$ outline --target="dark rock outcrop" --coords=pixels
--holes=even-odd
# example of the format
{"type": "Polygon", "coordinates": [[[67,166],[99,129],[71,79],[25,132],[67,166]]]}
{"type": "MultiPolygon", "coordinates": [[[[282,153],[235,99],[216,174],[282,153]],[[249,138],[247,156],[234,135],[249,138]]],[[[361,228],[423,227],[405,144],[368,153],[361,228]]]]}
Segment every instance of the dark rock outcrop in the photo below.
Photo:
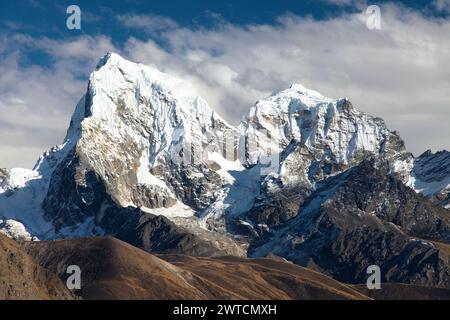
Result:
{"type": "Polygon", "coordinates": [[[434,153],[430,149],[415,159],[413,171],[413,174],[416,180],[419,180],[419,187],[424,189],[422,192],[426,194],[432,201],[443,207],[450,208],[450,183],[450,152],[444,150],[434,153]]]}
{"type": "Polygon", "coordinates": [[[364,282],[367,277],[366,268],[374,264],[382,268],[382,281],[410,283],[441,287],[450,287],[450,263],[447,251],[443,250],[450,239],[450,216],[447,211],[407,187],[395,177],[388,174],[388,168],[382,164],[367,159],[361,164],[337,176],[327,180],[308,200],[295,218],[276,229],[261,240],[254,241],[250,250],[253,257],[272,253],[282,256],[298,264],[313,267],[342,281],[352,283],[364,282]]]}
{"type": "MultiPolygon", "coordinates": [[[[116,237],[144,250],[153,253],[157,253],[184,254],[196,256],[210,256],[225,255],[229,253],[225,250],[222,250],[209,241],[203,239],[178,226],[167,218],[163,216],[157,216],[147,213],[143,213],[139,216],[134,215],[133,221],[137,218],[135,225],[129,224],[130,216],[129,212],[124,212],[123,219],[117,221],[117,225],[121,225],[120,221],[122,221],[130,226],[127,228],[122,228],[120,232],[116,233],[116,237]]],[[[113,219],[117,219],[116,217],[122,215],[116,211],[109,215],[113,219]]]]}
{"type": "Polygon", "coordinates": [[[7,177],[8,173],[7,169],[0,168],[0,185],[3,182],[6,177],[7,177]]]}

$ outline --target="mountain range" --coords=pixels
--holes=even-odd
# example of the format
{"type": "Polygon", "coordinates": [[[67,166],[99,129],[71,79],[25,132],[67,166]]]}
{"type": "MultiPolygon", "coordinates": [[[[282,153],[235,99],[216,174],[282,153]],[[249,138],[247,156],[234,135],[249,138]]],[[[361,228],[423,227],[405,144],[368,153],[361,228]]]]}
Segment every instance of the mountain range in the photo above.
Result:
{"type": "MultiPolygon", "coordinates": [[[[41,260],[46,256],[60,252],[61,239],[84,239],[90,245],[102,237],[112,236],[150,253],[164,255],[170,264],[215,265],[219,269],[231,259],[236,264],[256,263],[267,266],[266,257],[277,257],[271,263],[280,259],[349,285],[365,283],[368,265],[379,265],[384,284],[450,289],[450,153],[426,151],[416,158],[408,151],[398,132],[388,129],[384,120],[359,111],[348,99],[330,99],[299,84],[260,100],[251,107],[238,126],[229,124],[197,94],[195,88],[185,81],[144,65],[132,63],[111,52],[101,59],[89,80],[86,92],[76,106],[64,142],[43,153],[33,169],[0,169],[0,230],[12,239],[25,243],[25,250],[41,249],[45,254],[31,253],[41,267],[60,275],[59,267],[41,260]]],[[[191,292],[185,297],[208,298],[222,296],[217,292],[191,292]]],[[[174,270],[158,260],[158,268],[174,270]]],[[[68,240],[82,247],[82,240],[68,240]]],[[[143,296],[156,298],[148,291],[143,296]]],[[[274,293],[273,298],[285,297],[274,293]]],[[[289,298],[300,298],[295,293],[289,298]]]]}

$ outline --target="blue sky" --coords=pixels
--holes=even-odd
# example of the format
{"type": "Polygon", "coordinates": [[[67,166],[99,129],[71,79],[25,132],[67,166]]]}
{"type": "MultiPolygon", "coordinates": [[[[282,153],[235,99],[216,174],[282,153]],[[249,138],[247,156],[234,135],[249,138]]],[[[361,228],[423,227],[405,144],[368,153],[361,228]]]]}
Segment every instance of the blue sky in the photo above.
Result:
{"type": "MultiPolygon", "coordinates": [[[[150,15],[168,17],[180,26],[194,29],[199,28],[216,28],[224,21],[237,25],[260,24],[276,25],[279,17],[288,14],[304,17],[311,17],[317,20],[323,20],[339,16],[345,13],[352,13],[359,12],[360,6],[354,5],[359,1],[340,0],[232,0],[166,1],[127,0],[119,1],[91,1],[23,0],[15,1],[8,0],[2,1],[0,15],[1,27],[1,34],[7,34],[13,32],[20,32],[34,37],[43,36],[58,39],[68,39],[82,35],[105,35],[111,37],[112,43],[119,46],[131,36],[141,39],[146,39],[149,35],[138,30],[130,30],[117,22],[117,16],[129,14],[150,15]],[[70,4],[77,4],[82,10],[82,27],[80,31],[69,30],[64,26],[67,18],[66,9],[70,4]]],[[[394,2],[417,10],[431,16],[447,16],[448,12],[441,10],[437,10],[432,1],[426,0],[404,0],[394,2]]],[[[32,51],[24,57],[24,63],[39,64],[44,65],[51,62],[51,57],[47,56],[41,52],[32,51]]],[[[149,36],[164,46],[164,42],[155,33],[149,36]]],[[[377,1],[369,3],[380,5],[390,1],[377,1]]]]}
{"type": "Polygon", "coordinates": [[[296,82],[334,98],[348,96],[357,108],[385,119],[391,129],[399,130],[409,149],[417,154],[428,149],[450,149],[450,127],[443,124],[450,121],[449,111],[450,71],[447,60],[450,55],[450,0],[414,1],[317,0],[231,1],[140,1],[136,0],[106,1],[7,0],[0,3],[0,131],[0,167],[31,167],[41,152],[62,141],[76,102],[83,95],[88,77],[100,57],[108,51],[115,51],[131,60],[152,65],[166,72],[179,75],[192,82],[211,105],[229,121],[236,123],[256,100],[296,82]],[[367,6],[375,4],[381,7],[382,29],[373,31],[366,28],[364,12],[367,6]],[[66,25],[66,7],[76,3],[81,9],[82,30],[67,30],[66,25]]]}

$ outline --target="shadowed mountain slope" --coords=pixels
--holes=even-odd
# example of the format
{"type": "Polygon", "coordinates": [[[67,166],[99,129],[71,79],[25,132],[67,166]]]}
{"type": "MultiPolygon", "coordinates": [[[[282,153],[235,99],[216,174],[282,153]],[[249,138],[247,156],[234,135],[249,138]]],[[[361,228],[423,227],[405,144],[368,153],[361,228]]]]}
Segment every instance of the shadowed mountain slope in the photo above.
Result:
{"type": "Polygon", "coordinates": [[[114,238],[100,237],[82,239],[26,243],[27,251],[43,266],[56,273],[62,278],[66,277],[65,266],[73,264],[80,266],[82,273],[82,290],[77,294],[86,299],[367,299],[367,297],[352,288],[319,273],[286,262],[268,259],[248,259],[232,257],[205,258],[176,255],[163,255],[157,257],[114,238]]]}
{"type": "Polygon", "coordinates": [[[449,289],[412,285],[396,283],[386,283],[382,285],[380,290],[371,290],[367,289],[366,285],[359,285],[355,286],[355,288],[370,297],[376,300],[450,300],[450,291],[449,289]]]}
{"type": "Polygon", "coordinates": [[[300,265],[312,268],[345,283],[364,283],[367,277],[366,268],[371,265],[379,265],[382,271],[382,281],[446,288],[450,288],[450,261],[448,251],[448,244],[450,237],[450,218],[449,211],[436,205],[426,198],[407,187],[398,178],[388,175],[388,168],[368,160],[355,167],[328,180],[311,197],[296,217],[252,244],[251,252],[254,257],[265,256],[270,253],[283,257],[300,265]]]}
{"type": "Polygon", "coordinates": [[[0,234],[0,300],[17,300],[15,299],[24,300],[71,299],[75,298],[60,279],[54,274],[43,268],[31,258],[20,244],[0,234]]]}

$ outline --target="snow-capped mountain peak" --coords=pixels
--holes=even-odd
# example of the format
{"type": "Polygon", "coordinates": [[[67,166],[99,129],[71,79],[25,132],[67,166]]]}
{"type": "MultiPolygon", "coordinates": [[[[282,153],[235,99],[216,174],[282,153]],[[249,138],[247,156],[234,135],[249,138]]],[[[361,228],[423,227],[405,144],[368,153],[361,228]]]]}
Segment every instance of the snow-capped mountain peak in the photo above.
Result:
{"type": "MultiPolygon", "coordinates": [[[[138,207],[144,210],[162,207],[171,207],[180,202],[175,211],[184,205],[179,201],[188,202],[194,209],[203,206],[213,194],[214,190],[222,185],[221,179],[209,167],[209,157],[214,158],[215,165],[225,160],[223,154],[223,140],[225,136],[235,137],[237,131],[210,108],[204,99],[197,95],[193,86],[181,79],[162,73],[154,68],[130,62],[116,54],[110,53],[101,59],[96,69],[89,78],[88,90],[77,105],[63,144],[48,151],[38,161],[34,170],[22,174],[17,170],[12,170],[4,180],[2,190],[15,189],[16,182],[21,183],[19,191],[12,191],[12,195],[0,194],[0,217],[15,218],[24,223],[33,234],[44,238],[57,236],[49,232],[47,220],[61,226],[88,223],[91,229],[95,224],[88,219],[101,219],[105,209],[112,205],[138,207]],[[210,187],[208,191],[198,188],[188,194],[185,190],[188,184],[198,184],[197,180],[206,176],[210,187]],[[27,221],[26,215],[41,217],[33,222],[27,221]],[[181,168],[190,167],[188,177],[181,168]],[[33,183],[27,183],[30,177],[34,178],[33,183]]],[[[194,213],[190,209],[179,214],[194,213]]],[[[80,233],[93,232],[86,229],[80,233]]],[[[169,211],[167,215],[178,215],[169,211]]]]}
{"type": "Polygon", "coordinates": [[[86,110],[90,116],[97,117],[104,120],[111,120],[118,107],[116,103],[110,103],[111,97],[124,95],[126,91],[131,91],[135,94],[133,98],[133,103],[127,104],[131,101],[124,101],[130,112],[137,112],[133,115],[138,115],[140,103],[139,99],[154,95],[166,98],[169,101],[178,101],[177,106],[187,113],[193,111],[197,114],[205,113],[205,116],[210,116],[213,111],[209,108],[204,100],[198,96],[194,87],[189,83],[179,78],[164,73],[152,67],[131,62],[114,53],[109,53],[102,58],[95,71],[91,74],[89,82],[90,88],[89,92],[93,100],[90,103],[91,110],[86,110]]]}
{"type": "Polygon", "coordinates": [[[81,183],[85,183],[84,173],[92,170],[105,185],[107,191],[115,202],[122,206],[153,207],[170,206],[178,200],[168,181],[169,172],[179,165],[199,165],[206,164],[210,154],[222,150],[221,139],[229,131],[232,135],[236,130],[211,109],[205,100],[198,96],[193,86],[183,80],[163,73],[153,68],[128,61],[116,54],[110,53],[101,60],[95,71],[91,74],[85,100],[85,109],[75,153],[81,162],[78,168],[81,183]],[[159,199],[150,204],[142,203],[142,192],[157,194],[159,199]],[[133,189],[134,185],[141,189],[138,196],[133,189]]]}
{"type": "Polygon", "coordinates": [[[319,92],[306,88],[303,84],[299,83],[295,83],[291,84],[290,88],[279,93],[278,95],[283,94],[302,95],[311,99],[315,99],[317,101],[330,102],[332,99],[326,97],[319,93],[319,92]]]}
{"type": "MultiPolygon", "coordinates": [[[[299,161],[303,161],[305,157],[299,155],[306,152],[310,154],[311,160],[342,166],[349,166],[359,162],[364,155],[373,154],[379,155],[391,162],[393,171],[398,171],[404,177],[408,177],[412,159],[412,155],[406,151],[401,139],[396,133],[389,130],[383,120],[357,110],[348,99],[330,99],[315,91],[307,89],[302,84],[294,84],[289,88],[257,102],[251,109],[241,126],[242,138],[257,141],[261,148],[271,147],[275,154],[286,150],[287,146],[291,144],[290,153],[279,156],[285,158],[281,170],[295,176],[287,167],[291,161],[295,167],[299,161]],[[293,148],[298,152],[292,152],[293,148]]],[[[256,147],[249,157],[249,162],[255,164],[258,160],[257,156],[263,152],[256,147]]],[[[303,168],[309,170],[310,164],[303,168]]],[[[305,171],[304,176],[309,174],[305,171]]]]}
{"type": "Polygon", "coordinates": [[[194,87],[182,79],[168,75],[152,67],[130,62],[114,53],[108,53],[100,61],[89,79],[88,89],[77,105],[63,144],[51,149],[40,158],[34,170],[30,171],[13,170],[7,173],[0,188],[0,220],[16,220],[24,224],[29,234],[43,238],[54,238],[72,235],[112,234],[126,221],[123,210],[130,208],[173,218],[189,218],[190,223],[200,216],[202,226],[213,225],[225,226],[224,217],[228,214],[246,221],[245,216],[260,199],[271,199],[270,194],[284,187],[303,189],[306,196],[315,190],[317,183],[357,165],[370,156],[388,163],[392,171],[406,181],[410,175],[413,159],[397,133],[388,130],[383,120],[358,111],[348,99],[330,99],[297,83],[258,102],[249,110],[238,129],[233,127],[220,117],[196,92],[194,87]]]}
{"type": "Polygon", "coordinates": [[[111,235],[148,251],[203,255],[228,254],[262,256],[273,253],[299,264],[316,266],[349,283],[359,283],[366,277],[365,266],[375,263],[389,271],[393,278],[427,285],[448,283],[448,263],[441,259],[437,242],[450,240],[450,222],[447,209],[450,204],[450,156],[448,152],[427,152],[415,159],[407,150],[398,133],[389,130],[383,120],[360,111],[347,99],[330,99],[297,83],[254,104],[238,128],[231,126],[216,113],[188,82],[143,65],[130,62],[116,54],[108,53],[90,76],[87,90],[77,105],[64,141],[43,154],[33,170],[18,169],[0,170],[0,231],[16,239],[54,239],[106,235],[111,235]],[[410,262],[425,255],[433,258],[420,266],[410,262]],[[352,277],[347,278],[349,265],[357,269],[352,277]],[[432,278],[428,276],[430,262],[435,267],[432,278]],[[400,270],[393,262],[402,262],[400,270]],[[436,203],[416,193],[421,192],[436,203]],[[393,254],[378,255],[387,250],[393,254]]]}

